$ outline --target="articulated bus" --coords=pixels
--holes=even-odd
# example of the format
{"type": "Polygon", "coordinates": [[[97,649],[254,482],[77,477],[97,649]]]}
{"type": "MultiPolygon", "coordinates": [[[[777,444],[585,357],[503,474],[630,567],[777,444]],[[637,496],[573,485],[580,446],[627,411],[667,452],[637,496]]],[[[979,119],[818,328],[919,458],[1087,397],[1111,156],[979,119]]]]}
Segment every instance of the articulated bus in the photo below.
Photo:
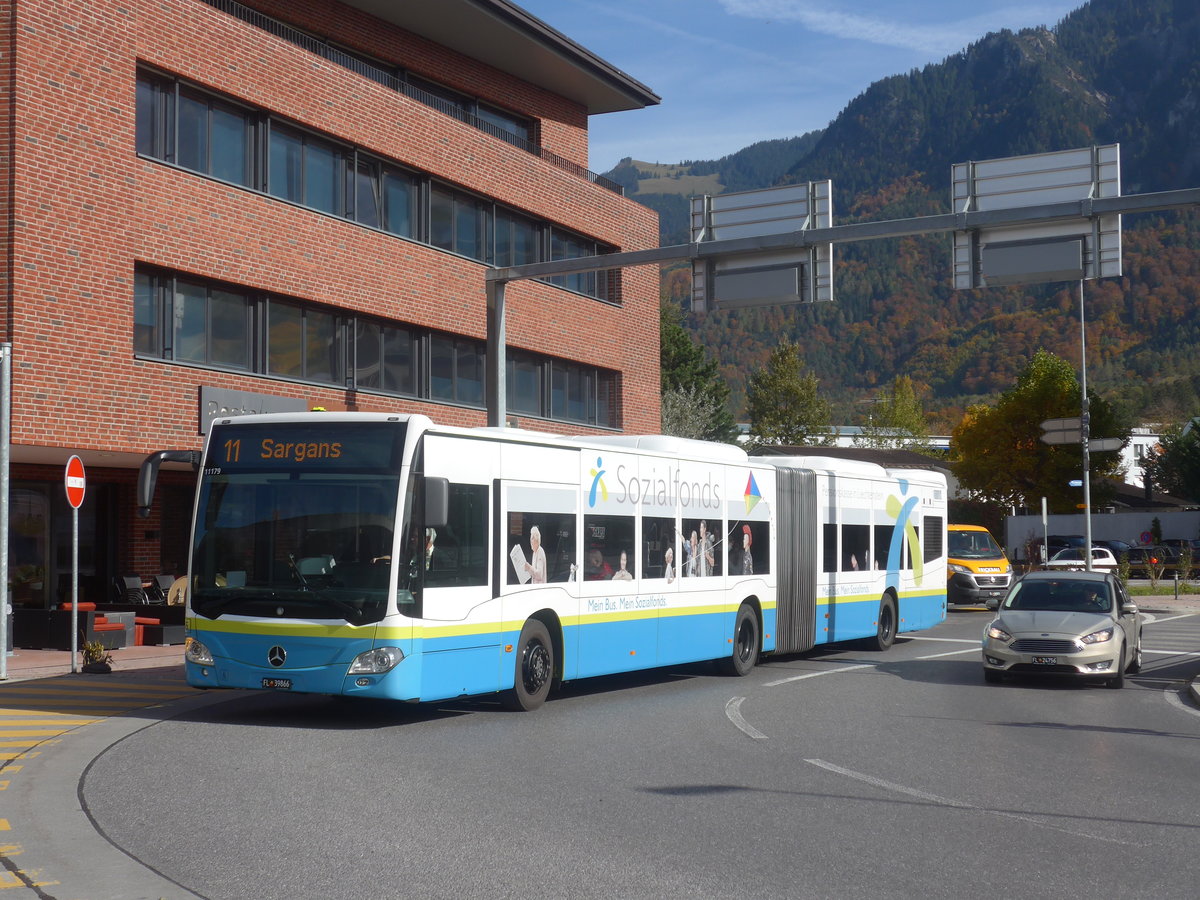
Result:
{"type": "MultiPolygon", "coordinates": [[[[535,709],[555,684],[585,677],[714,659],[732,674],[747,675],[763,654],[794,654],[824,643],[863,639],[883,651],[899,632],[928,628],[944,620],[946,608],[946,483],[942,474],[826,458],[750,457],[739,447],[661,436],[552,436],[518,429],[440,427],[421,415],[316,412],[245,416],[214,421],[201,459],[188,572],[186,678],[195,687],[256,689],[424,701],[496,693],[509,709],[535,709]]],[[[174,451],[162,451],[144,464],[138,498],[148,507],[159,462],[174,451]]]]}

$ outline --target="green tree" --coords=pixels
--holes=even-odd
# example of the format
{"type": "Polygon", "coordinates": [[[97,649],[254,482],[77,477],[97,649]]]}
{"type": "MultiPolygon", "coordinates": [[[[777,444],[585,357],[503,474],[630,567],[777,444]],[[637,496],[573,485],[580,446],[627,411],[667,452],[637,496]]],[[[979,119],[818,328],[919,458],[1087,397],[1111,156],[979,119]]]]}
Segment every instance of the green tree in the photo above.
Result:
{"type": "MultiPolygon", "coordinates": [[[[1082,478],[1082,449],[1077,445],[1049,445],[1042,442],[1040,423],[1047,418],[1079,416],[1081,390],[1070,363],[1044,350],[1039,350],[1012,389],[1002,395],[995,406],[973,405],[953,432],[951,444],[954,471],[962,488],[977,494],[979,498],[1005,506],[1035,507],[1046,496],[1051,513],[1075,513],[1083,498],[1081,489],[1069,486],[1070,481],[1082,478]]],[[[1090,454],[1092,505],[1106,505],[1114,489],[1104,480],[1120,476],[1120,450],[1090,454]]],[[[1119,421],[1112,405],[1088,392],[1092,438],[1117,437],[1127,441],[1130,430],[1119,421]]]]}
{"type": "Polygon", "coordinates": [[[1159,439],[1159,447],[1154,454],[1146,459],[1145,464],[1152,483],[1158,490],[1189,501],[1200,501],[1200,430],[1196,427],[1199,420],[1193,419],[1186,427],[1175,426],[1167,430],[1159,439]]]}
{"type": "Polygon", "coordinates": [[[660,362],[663,403],[662,431],[666,434],[731,443],[737,440],[738,430],[729,406],[730,389],[718,373],[718,362],[708,359],[703,348],[695,343],[682,325],[682,312],[674,303],[665,302],[660,305],[660,362]]]}
{"type": "Polygon", "coordinates": [[[861,434],[854,439],[855,446],[919,451],[928,448],[929,429],[921,402],[917,396],[912,380],[908,376],[899,375],[882,393],[879,399],[875,401],[861,434]]]}
{"type": "Polygon", "coordinates": [[[751,374],[747,386],[747,407],[753,441],[758,444],[812,445],[819,446],[833,444],[830,432],[830,405],[818,394],[818,377],[810,370],[805,372],[796,344],[784,341],[773,351],[765,367],[751,374]]]}

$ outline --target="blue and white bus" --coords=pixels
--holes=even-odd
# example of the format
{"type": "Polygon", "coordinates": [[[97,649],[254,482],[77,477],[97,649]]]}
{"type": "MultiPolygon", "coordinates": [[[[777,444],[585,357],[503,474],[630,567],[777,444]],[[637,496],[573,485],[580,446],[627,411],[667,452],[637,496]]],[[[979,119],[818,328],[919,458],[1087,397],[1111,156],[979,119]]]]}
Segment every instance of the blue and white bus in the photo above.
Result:
{"type": "MultiPolygon", "coordinates": [[[[739,447],[660,436],[559,437],[516,429],[442,427],[419,415],[316,412],[247,416],[214,421],[200,466],[188,572],[186,678],[196,687],[256,689],[425,701],[496,693],[509,708],[536,709],[558,681],[703,660],[720,660],[729,672],[745,676],[766,653],[792,654],[826,643],[865,638],[880,650],[890,646],[897,632],[928,628],[945,619],[946,484],[942,474],[826,458],[750,457],[739,447]]],[[[145,464],[140,496],[150,497],[160,453],[145,464]]]]}

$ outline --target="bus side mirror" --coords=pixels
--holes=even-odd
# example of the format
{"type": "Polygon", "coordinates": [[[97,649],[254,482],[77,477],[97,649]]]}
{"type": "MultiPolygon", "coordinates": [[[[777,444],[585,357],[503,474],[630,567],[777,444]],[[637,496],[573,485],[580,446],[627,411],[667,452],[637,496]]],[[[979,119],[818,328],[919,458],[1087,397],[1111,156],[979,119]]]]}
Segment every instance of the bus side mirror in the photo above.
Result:
{"type": "Polygon", "coordinates": [[[444,527],[448,520],[448,506],[449,484],[447,478],[431,477],[425,477],[425,526],[435,528],[444,527]]]}
{"type": "Polygon", "coordinates": [[[191,465],[194,470],[198,470],[201,462],[202,452],[195,450],[166,450],[153,453],[146,457],[140,468],[137,485],[137,515],[144,519],[150,515],[159,467],[163,462],[186,463],[191,465]]]}

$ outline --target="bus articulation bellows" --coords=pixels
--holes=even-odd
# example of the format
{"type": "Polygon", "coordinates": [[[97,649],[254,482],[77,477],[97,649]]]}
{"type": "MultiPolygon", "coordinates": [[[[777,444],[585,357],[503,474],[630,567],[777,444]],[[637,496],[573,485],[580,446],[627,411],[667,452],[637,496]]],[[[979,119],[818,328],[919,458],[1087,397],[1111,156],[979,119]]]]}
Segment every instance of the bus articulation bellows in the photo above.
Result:
{"type": "MultiPolygon", "coordinates": [[[[741,448],[662,436],[559,437],[515,429],[441,427],[423,416],[356,413],[246,415],[213,422],[200,465],[188,572],[186,678],[196,687],[256,689],[425,701],[494,693],[510,708],[535,709],[558,681],[703,660],[719,660],[730,674],[747,675],[763,654],[794,654],[821,644],[862,638],[885,650],[899,632],[928,628],[944,620],[946,607],[946,484],[942,474],[826,458],[748,456],[741,448]]],[[[187,456],[164,451],[147,458],[138,495],[148,505],[158,463],[187,456]]]]}

